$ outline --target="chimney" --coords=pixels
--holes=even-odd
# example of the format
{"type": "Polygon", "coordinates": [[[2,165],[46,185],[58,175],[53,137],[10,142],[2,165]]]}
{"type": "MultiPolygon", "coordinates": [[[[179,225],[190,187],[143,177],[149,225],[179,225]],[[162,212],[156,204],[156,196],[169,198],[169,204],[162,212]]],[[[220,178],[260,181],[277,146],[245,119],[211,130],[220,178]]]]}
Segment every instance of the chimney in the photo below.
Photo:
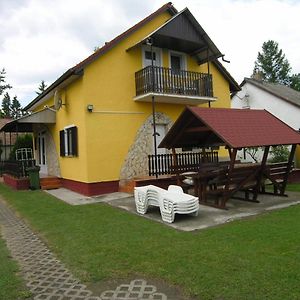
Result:
{"type": "Polygon", "coordinates": [[[252,78],[258,81],[263,81],[263,73],[260,71],[257,70],[253,73],[252,78]]]}

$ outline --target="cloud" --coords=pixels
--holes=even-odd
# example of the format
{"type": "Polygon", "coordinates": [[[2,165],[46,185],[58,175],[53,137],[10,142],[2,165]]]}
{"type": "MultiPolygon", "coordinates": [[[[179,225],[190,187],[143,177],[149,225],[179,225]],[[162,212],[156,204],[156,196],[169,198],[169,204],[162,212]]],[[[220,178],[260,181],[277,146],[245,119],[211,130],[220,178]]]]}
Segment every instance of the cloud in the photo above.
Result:
{"type": "MultiPolygon", "coordinates": [[[[65,71],[92,53],[95,46],[102,46],[105,42],[109,41],[166,3],[165,0],[142,1],[138,0],[87,0],[83,1],[65,0],[0,0],[0,68],[5,67],[7,71],[7,81],[15,87],[11,94],[17,94],[23,105],[28,103],[35,95],[35,91],[42,79],[49,84],[59,77],[65,71]]],[[[239,82],[246,76],[251,74],[257,54],[261,47],[263,42],[269,39],[273,39],[277,41],[291,63],[294,72],[300,72],[300,62],[298,50],[300,48],[298,18],[300,14],[300,5],[299,1],[259,0],[221,0],[217,1],[205,0],[174,0],[174,5],[179,11],[187,6],[221,51],[232,63],[224,65],[239,82]]]]}

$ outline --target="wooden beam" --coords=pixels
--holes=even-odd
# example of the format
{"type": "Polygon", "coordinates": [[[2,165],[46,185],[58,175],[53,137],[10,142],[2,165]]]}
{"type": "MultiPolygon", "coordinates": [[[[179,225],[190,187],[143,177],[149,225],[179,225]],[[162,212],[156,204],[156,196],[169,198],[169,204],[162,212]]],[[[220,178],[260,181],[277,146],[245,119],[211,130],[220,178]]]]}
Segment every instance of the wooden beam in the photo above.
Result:
{"type": "Polygon", "coordinates": [[[260,171],[257,177],[257,183],[255,188],[254,189],[253,200],[256,201],[257,199],[258,194],[261,186],[261,182],[263,175],[263,173],[266,167],[267,159],[269,153],[270,147],[271,146],[265,146],[264,152],[261,164],[260,171]]]}
{"type": "Polygon", "coordinates": [[[227,176],[228,176],[227,181],[225,185],[225,193],[223,194],[220,207],[223,208],[225,208],[227,202],[229,197],[230,197],[229,190],[230,181],[234,167],[235,162],[237,153],[237,149],[228,148],[228,150],[230,157],[230,163],[227,176]]]}
{"type": "Polygon", "coordinates": [[[177,185],[180,185],[180,179],[179,175],[178,164],[176,152],[175,148],[172,148],[172,155],[173,161],[173,165],[176,171],[176,177],[177,185]]]}
{"type": "Polygon", "coordinates": [[[282,187],[280,193],[282,195],[284,195],[290,171],[291,171],[292,165],[294,158],[297,145],[295,144],[293,144],[291,150],[288,162],[286,173],[283,180],[282,187]]]}
{"type": "Polygon", "coordinates": [[[198,126],[200,127],[193,127],[189,128],[184,132],[189,133],[193,133],[202,132],[206,132],[211,131],[211,129],[207,127],[203,126],[198,126]]]}
{"type": "Polygon", "coordinates": [[[172,143],[171,147],[174,148],[174,146],[176,143],[181,137],[185,132],[185,129],[193,122],[194,118],[191,117],[181,129],[179,133],[178,131],[177,137],[173,139],[173,143],[172,143]]]}

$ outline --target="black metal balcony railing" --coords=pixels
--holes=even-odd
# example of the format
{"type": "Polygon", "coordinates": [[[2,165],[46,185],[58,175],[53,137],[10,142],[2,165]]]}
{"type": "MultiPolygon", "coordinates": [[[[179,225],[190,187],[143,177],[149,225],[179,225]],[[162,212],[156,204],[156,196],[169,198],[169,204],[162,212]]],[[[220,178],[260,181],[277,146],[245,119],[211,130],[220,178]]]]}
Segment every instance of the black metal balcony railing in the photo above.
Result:
{"type": "Polygon", "coordinates": [[[173,70],[169,68],[159,67],[153,66],[149,66],[135,73],[136,92],[136,96],[146,94],[151,92],[163,94],[173,94],[190,96],[209,97],[213,97],[212,78],[211,74],[202,73],[179,70],[173,70]]]}

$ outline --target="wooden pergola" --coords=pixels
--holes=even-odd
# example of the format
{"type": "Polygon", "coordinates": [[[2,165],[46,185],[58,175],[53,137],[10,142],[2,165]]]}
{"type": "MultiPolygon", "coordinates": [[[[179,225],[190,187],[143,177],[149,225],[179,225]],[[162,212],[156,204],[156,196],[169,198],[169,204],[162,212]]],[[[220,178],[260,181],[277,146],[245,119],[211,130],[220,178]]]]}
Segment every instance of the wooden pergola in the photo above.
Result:
{"type": "Polygon", "coordinates": [[[214,108],[186,107],[162,141],[159,146],[165,148],[172,149],[172,152],[176,158],[175,148],[194,147],[205,148],[219,146],[224,146],[228,151],[230,161],[226,173],[227,180],[223,185],[224,187],[221,201],[216,203],[216,206],[224,208],[227,201],[237,189],[243,189],[255,178],[255,186],[250,186],[254,193],[253,200],[256,201],[258,191],[260,187],[261,179],[266,169],[267,158],[271,146],[286,145],[292,145],[288,161],[285,168],[280,194],[283,195],[289,174],[291,170],[297,144],[300,144],[300,134],[266,110],[257,110],[214,108]],[[259,168],[255,168],[255,173],[247,174],[246,169],[237,176],[237,170],[236,161],[237,151],[248,147],[264,147],[264,154],[259,168]],[[241,177],[239,183],[234,190],[230,190],[230,186],[237,177],[241,177]]]}

